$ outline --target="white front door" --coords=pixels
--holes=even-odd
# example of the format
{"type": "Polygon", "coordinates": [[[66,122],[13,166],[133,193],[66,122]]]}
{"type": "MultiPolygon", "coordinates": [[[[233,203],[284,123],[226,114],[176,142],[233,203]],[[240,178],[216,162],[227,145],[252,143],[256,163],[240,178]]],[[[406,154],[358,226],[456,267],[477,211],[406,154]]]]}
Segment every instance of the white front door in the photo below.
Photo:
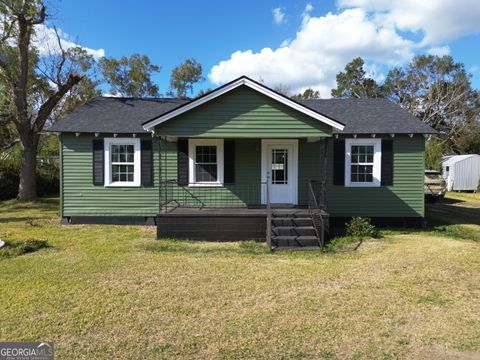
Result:
{"type": "MultiPolygon", "coordinates": [[[[266,184],[268,182],[270,201],[271,204],[297,204],[297,150],[298,140],[290,140],[280,139],[278,140],[262,140],[262,181],[266,184]]],[[[264,186],[262,197],[264,204],[267,201],[266,186],[264,186]]]]}

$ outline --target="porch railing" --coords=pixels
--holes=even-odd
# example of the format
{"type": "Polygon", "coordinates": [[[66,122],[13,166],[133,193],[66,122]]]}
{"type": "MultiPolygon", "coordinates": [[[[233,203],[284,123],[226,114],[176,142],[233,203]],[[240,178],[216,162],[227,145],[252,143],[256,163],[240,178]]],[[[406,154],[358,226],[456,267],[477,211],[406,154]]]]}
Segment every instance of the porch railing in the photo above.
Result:
{"type": "Polygon", "coordinates": [[[311,180],[308,186],[308,199],[309,203],[308,206],[310,215],[313,223],[316,236],[319,242],[319,246],[323,248],[325,237],[325,232],[329,230],[329,225],[327,209],[326,196],[326,188],[324,183],[311,180]]]}
{"type": "MultiPolygon", "coordinates": [[[[268,179],[264,182],[225,184],[221,186],[198,186],[198,184],[179,184],[177,180],[173,179],[160,182],[160,200],[161,208],[190,207],[200,208],[205,207],[211,208],[234,207],[254,207],[271,208],[271,191],[268,179]]],[[[327,210],[326,190],[323,182],[310,180],[307,187],[309,207],[316,209],[327,210]]]]}
{"type": "Polygon", "coordinates": [[[200,186],[197,184],[180,184],[175,180],[167,180],[160,183],[161,191],[161,210],[167,211],[177,207],[192,207],[199,208],[206,207],[210,208],[253,207],[265,207],[269,201],[269,192],[267,182],[225,184],[218,186],[211,185],[207,186],[200,186]],[[267,198],[262,201],[262,193],[267,198]]]}
{"type": "Polygon", "coordinates": [[[270,179],[270,175],[267,175],[266,188],[265,190],[266,198],[267,217],[266,222],[266,239],[267,245],[269,249],[272,249],[272,212],[270,198],[270,185],[269,187],[270,179]]]}

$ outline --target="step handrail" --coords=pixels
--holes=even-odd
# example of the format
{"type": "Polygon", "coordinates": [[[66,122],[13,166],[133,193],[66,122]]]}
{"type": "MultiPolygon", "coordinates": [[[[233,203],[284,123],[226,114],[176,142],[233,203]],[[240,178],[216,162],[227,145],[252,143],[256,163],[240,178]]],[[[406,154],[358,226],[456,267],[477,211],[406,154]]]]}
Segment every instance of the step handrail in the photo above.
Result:
{"type": "Polygon", "coordinates": [[[267,212],[266,237],[267,245],[270,250],[273,250],[272,245],[272,215],[270,199],[270,176],[271,175],[267,174],[266,181],[266,206],[267,212]]]}
{"type": "MultiPolygon", "coordinates": [[[[308,207],[309,211],[312,221],[315,233],[320,247],[323,247],[324,243],[324,237],[325,227],[324,220],[322,215],[322,211],[324,206],[320,207],[314,187],[314,184],[318,184],[314,180],[310,180],[308,186],[309,192],[308,190],[309,196],[308,195],[309,202],[308,207]]],[[[321,191],[324,191],[323,186],[323,182],[321,191]]]]}

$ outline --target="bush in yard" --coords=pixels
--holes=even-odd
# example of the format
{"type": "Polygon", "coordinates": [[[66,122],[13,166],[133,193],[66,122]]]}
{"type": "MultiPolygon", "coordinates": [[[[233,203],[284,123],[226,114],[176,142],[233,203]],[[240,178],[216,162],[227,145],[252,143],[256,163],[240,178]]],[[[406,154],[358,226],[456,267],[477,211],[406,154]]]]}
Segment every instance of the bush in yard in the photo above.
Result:
{"type": "Polygon", "coordinates": [[[17,256],[28,253],[37,251],[39,249],[48,247],[47,241],[43,240],[27,240],[23,241],[6,241],[4,247],[0,248],[0,258],[5,257],[10,257],[17,256]]]}
{"type": "Polygon", "coordinates": [[[362,239],[369,237],[377,237],[377,231],[374,225],[371,224],[370,218],[357,217],[353,217],[346,225],[346,232],[347,236],[350,236],[355,238],[362,239]]]}
{"type": "Polygon", "coordinates": [[[37,196],[53,196],[59,194],[59,170],[57,165],[53,164],[46,164],[38,167],[37,172],[37,196]]]}
{"type": "MultiPolygon", "coordinates": [[[[20,160],[14,153],[5,159],[0,159],[0,200],[14,199],[18,193],[20,165],[20,160]]],[[[59,194],[59,170],[57,164],[52,163],[50,164],[39,164],[37,171],[37,194],[40,196],[54,196],[59,194]]]]}
{"type": "Polygon", "coordinates": [[[0,159],[0,200],[4,200],[16,197],[18,192],[19,180],[19,164],[16,160],[11,158],[5,159],[0,159]]]}
{"type": "Polygon", "coordinates": [[[358,217],[354,217],[346,224],[346,236],[337,237],[331,240],[327,245],[325,249],[328,252],[343,252],[354,251],[358,249],[363,242],[364,239],[370,237],[378,237],[378,233],[374,225],[372,225],[369,218],[358,217]]]}

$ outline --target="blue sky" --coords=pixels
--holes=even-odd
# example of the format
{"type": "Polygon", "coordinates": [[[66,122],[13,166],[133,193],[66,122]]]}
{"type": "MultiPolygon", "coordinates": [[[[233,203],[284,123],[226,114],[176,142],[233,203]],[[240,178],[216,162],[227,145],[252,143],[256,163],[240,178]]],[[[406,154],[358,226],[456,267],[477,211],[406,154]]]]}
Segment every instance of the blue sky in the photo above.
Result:
{"type": "Polygon", "coordinates": [[[50,8],[51,19],[62,31],[66,39],[110,56],[117,57],[134,53],[147,54],[154,63],[162,67],[161,74],[154,76],[164,94],[168,89],[168,82],[171,69],[190,56],[203,64],[206,81],[197,88],[214,87],[241,74],[259,78],[271,86],[282,85],[295,92],[307,87],[318,88],[324,98],[334,83],[334,76],[352,57],[361,56],[367,61],[368,72],[380,81],[390,66],[405,64],[416,53],[450,53],[456,60],[464,62],[467,69],[473,73],[473,86],[480,89],[480,7],[475,0],[456,0],[452,6],[452,0],[435,0],[435,6],[422,6],[415,0],[389,1],[383,0],[293,1],[160,1],[64,0],[50,8]]]}

